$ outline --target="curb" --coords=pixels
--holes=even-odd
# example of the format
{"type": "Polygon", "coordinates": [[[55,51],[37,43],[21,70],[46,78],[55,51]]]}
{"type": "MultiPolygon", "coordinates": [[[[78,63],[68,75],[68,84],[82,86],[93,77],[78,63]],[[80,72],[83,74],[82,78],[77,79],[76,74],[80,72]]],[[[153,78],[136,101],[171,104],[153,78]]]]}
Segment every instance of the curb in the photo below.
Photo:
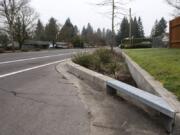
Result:
{"type": "Polygon", "coordinates": [[[109,80],[114,80],[114,79],[107,76],[105,76],[101,74],[88,69],[74,63],[70,60],[69,60],[67,64],[66,62],[66,67],[68,68],[68,72],[69,72],[74,75],[83,80],[88,84],[100,90],[102,90],[106,91],[106,82],[109,80]]]}

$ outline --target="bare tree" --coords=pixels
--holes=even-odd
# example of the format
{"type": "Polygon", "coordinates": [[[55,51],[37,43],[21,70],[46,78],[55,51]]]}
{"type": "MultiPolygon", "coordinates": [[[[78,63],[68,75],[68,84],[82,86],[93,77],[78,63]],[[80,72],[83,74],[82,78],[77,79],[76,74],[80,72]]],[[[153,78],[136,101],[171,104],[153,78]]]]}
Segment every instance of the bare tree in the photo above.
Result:
{"type": "Polygon", "coordinates": [[[166,0],[167,3],[175,9],[175,14],[172,15],[174,16],[179,16],[180,14],[180,0],[166,0]]]}
{"type": "Polygon", "coordinates": [[[38,15],[34,10],[34,9],[30,7],[27,5],[23,7],[22,8],[17,16],[16,15],[15,22],[15,26],[14,33],[15,31],[14,36],[16,37],[14,37],[17,42],[18,40],[19,45],[19,49],[21,49],[24,42],[27,38],[31,37],[35,28],[37,19],[38,19],[38,15]]]}
{"type": "Polygon", "coordinates": [[[112,38],[111,49],[113,52],[113,46],[115,46],[115,18],[118,18],[120,14],[121,15],[126,15],[126,13],[127,9],[124,7],[125,3],[124,1],[118,2],[120,1],[112,0],[104,0],[103,2],[96,4],[99,6],[103,6],[101,7],[107,6],[111,7],[111,10],[106,13],[109,14],[111,16],[112,28],[112,38]]]}
{"type": "Polygon", "coordinates": [[[5,31],[9,34],[10,40],[12,44],[13,49],[14,51],[14,43],[15,27],[15,21],[19,13],[22,9],[24,6],[28,4],[29,0],[0,0],[0,15],[1,23],[3,23],[3,27],[5,27],[1,29],[5,31]]]}

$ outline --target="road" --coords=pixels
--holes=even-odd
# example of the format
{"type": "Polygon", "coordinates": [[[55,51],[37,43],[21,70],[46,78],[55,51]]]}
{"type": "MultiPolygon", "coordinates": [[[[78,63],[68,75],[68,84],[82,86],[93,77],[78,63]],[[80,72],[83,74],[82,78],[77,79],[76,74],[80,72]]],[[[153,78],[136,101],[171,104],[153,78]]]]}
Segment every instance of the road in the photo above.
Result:
{"type": "Polygon", "coordinates": [[[0,135],[84,135],[88,134],[89,130],[89,125],[88,112],[79,98],[76,89],[74,85],[69,83],[63,76],[56,71],[55,66],[61,61],[72,56],[73,53],[83,50],[77,50],[71,49],[69,50],[64,50],[48,51],[36,52],[16,53],[0,54],[0,135]]]}

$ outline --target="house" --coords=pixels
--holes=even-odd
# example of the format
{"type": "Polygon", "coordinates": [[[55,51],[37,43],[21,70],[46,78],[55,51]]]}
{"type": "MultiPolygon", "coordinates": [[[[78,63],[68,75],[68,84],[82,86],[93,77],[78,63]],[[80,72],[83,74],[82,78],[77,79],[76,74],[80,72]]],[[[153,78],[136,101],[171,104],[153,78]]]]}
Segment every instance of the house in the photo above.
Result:
{"type": "MultiPolygon", "coordinates": [[[[14,41],[14,47],[15,49],[19,49],[19,43],[16,41],[14,41]]],[[[7,48],[12,49],[13,45],[12,47],[12,43],[8,43],[10,44],[7,44],[7,48]]]]}
{"type": "Polygon", "coordinates": [[[169,36],[170,40],[170,46],[168,47],[173,48],[180,48],[180,17],[178,17],[176,18],[171,21],[170,20],[169,26],[170,26],[169,30],[170,32],[169,36]]]}
{"type": "Polygon", "coordinates": [[[25,49],[49,49],[50,45],[51,44],[47,41],[40,41],[30,40],[26,40],[23,45],[22,48],[25,49]]]}
{"type": "Polygon", "coordinates": [[[65,42],[56,42],[56,43],[55,47],[58,48],[66,49],[71,48],[73,48],[73,45],[71,43],[65,42]]]}

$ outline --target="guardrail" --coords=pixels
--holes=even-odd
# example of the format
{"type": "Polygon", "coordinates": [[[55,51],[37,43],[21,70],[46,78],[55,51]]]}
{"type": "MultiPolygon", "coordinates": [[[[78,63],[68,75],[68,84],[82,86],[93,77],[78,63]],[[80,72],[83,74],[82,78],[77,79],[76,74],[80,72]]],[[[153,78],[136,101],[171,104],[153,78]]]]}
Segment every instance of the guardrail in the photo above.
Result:
{"type": "Polygon", "coordinates": [[[171,133],[172,132],[175,120],[175,116],[176,114],[174,110],[167,104],[167,102],[162,99],[162,98],[155,95],[149,93],[140,89],[134,87],[119,81],[115,80],[111,80],[107,81],[107,93],[111,95],[113,95],[117,93],[117,91],[121,93],[126,96],[128,96],[128,100],[132,100],[131,99],[136,102],[141,103],[157,111],[162,115],[163,115],[163,123],[167,131],[171,133]]]}

